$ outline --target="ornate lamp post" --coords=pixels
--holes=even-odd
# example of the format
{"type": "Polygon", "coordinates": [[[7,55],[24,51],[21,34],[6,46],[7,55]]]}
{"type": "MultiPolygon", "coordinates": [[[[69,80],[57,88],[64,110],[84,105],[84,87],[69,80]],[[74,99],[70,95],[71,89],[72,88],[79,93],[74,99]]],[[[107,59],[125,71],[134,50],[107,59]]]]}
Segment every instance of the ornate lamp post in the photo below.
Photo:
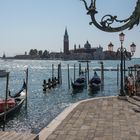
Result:
{"type": "Polygon", "coordinates": [[[127,29],[132,29],[134,25],[138,25],[140,21],[140,0],[137,0],[136,6],[131,16],[123,20],[119,20],[116,15],[113,16],[109,14],[105,15],[102,17],[100,22],[97,22],[96,17],[95,19],[95,15],[99,12],[96,9],[96,0],[91,0],[91,3],[89,7],[86,1],[87,0],[80,0],[84,2],[86,10],[87,10],[87,14],[91,16],[91,20],[90,25],[93,24],[98,28],[103,31],[110,32],[117,32],[127,29]],[[120,26],[116,27],[115,28],[116,23],[122,24],[120,26]]]}
{"type": "Polygon", "coordinates": [[[120,66],[121,78],[120,85],[121,83],[120,88],[120,92],[119,96],[125,96],[124,90],[123,87],[123,54],[124,52],[123,43],[125,35],[123,32],[119,34],[119,38],[121,43],[120,54],[121,52],[121,65],[120,66]]]}
{"type": "MultiPolygon", "coordinates": [[[[117,51],[120,51],[121,58],[121,62],[120,67],[121,76],[120,81],[121,79],[120,84],[120,91],[119,96],[125,96],[124,87],[123,83],[124,83],[125,69],[125,59],[127,55],[127,51],[126,48],[123,47],[123,44],[125,35],[122,31],[119,35],[119,38],[121,43],[121,47],[117,49],[119,50],[117,51]],[[124,74],[123,72],[124,69],[124,74]]],[[[131,58],[134,54],[136,50],[136,44],[135,46],[134,41],[130,46],[131,56],[131,58]]]]}

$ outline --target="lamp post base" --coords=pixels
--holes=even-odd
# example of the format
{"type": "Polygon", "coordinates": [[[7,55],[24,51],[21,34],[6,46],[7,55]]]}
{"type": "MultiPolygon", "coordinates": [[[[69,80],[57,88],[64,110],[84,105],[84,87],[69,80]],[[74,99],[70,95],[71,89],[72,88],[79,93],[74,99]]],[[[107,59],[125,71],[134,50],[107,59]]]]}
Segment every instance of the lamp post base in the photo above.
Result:
{"type": "Polygon", "coordinates": [[[127,96],[125,95],[120,95],[119,93],[118,98],[118,99],[123,100],[127,100],[127,96]]]}
{"type": "Polygon", "coordinates": [[[127,100],[127,97],[124,91],[120,89],[120,94],[118,95],[118,99],[125,100],[127,100]]]}

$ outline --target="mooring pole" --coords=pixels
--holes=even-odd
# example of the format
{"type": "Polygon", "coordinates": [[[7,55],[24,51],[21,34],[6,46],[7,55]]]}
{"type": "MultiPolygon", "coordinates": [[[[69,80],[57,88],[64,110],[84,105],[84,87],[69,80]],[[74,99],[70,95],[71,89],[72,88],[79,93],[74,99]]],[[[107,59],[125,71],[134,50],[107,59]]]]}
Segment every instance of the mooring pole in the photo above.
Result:
{"type": "Polygon", "coordinates": [[[85,67],[85,73],[86,85],[86,89],[87,87],[87,69],[85,67]]]}
{"type": "Polygon", "coordinates": [[[69,64],[67,65],[68,67],[68,87],[70,90],[70,79],[69,68],[69,64]]]}
{"type": "Polygon", "coordinates": [[[52,64],[52,80],[54,77],[54,64],[52,64]]]}
{"type": "Polygon", "coordinates": [[[60,84],[62,84],[62,74],[61,63],[60,64],[60,84]]]}
{"type": "Polygon", "coordinates": [[[101,77],[102,87],[104,84],[104,66],[103,62],[100,62],[101,66],[101,77]]]}
{"type": "Polygon", "coordinates": [[[7,72],[6,79],[6,90],[5,99],[4,112],[3,125],[3,131],[5,131],[5,127],[6,119],[7,105],[8,92],[9,78],[9,72],[7,72]]]}
{"type": "Polygon", "coordinates": [[[117,87],[119,84],[119,63],[117,66],[117,87]]]}
{"type": "Polygon", "coordinates": [[[75,63],[74,65],[74,82],[75,80],[75,63]]]}
{"type": "Polygon", "coordinates": [[[135,79],[134,77],[135,81],[134,79],[134,86],[135,94],[136,96],[137,90],[136,82],[137,76],[137,69],[135,64],[134,69],[134,75],[135,79]]]}
{"type": "Polygon", "coordinates": [[[58,76],[57,78],[58,80],[58,84],[60,84],[60,64],[58,64],[57,72],[58,76]]]}
{"type": "Polygon", "coordinates": [[[81,73],[81,63],[79,63],[79,77],[81,73]]]}
{"type": "Polygon", "coordinates": [[[88,80],[88,84],[89,82],[89,64],[87,60],[87,68],[88,80]]]}
{"type": "Polygon", "coordinates": [[[26,70],[26,109],[27,107],[27,103],[28,91],[28,67],[26,70]]]}

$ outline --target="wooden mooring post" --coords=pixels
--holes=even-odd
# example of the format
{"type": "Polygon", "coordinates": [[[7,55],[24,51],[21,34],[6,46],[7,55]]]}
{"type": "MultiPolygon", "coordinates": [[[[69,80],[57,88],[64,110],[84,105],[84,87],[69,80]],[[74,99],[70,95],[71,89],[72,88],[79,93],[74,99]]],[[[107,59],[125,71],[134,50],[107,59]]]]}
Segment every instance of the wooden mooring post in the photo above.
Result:
{"type": "Polygon", "coordinates": [[[6,117],[7,105],[8,93],[9,79],[9,72],[7,72],[6,77],[6,90],[5,99],[4,112],[3,125],[3,131],[5,131],[5,129],[6,117]]]}
{"type": "Polygon", "coordinates": [[[52,81],[54,77],[54,64],[52,64],[52,81]]]}
{"type": "Polygon", "coordinates": [[[74,82],[75,80],[75,63],[74,65],[74,82]]]}
{"type": "Polygon", "coordinates": [[[57,76],[55,78],[54,71],[54,64],[52,64],[52,78],[48,78],[48,79],[47,83],[45,79],[43,81],[43,86],[42,84],[43,88],[43,90],[45,93],[47,89],[55,88],[57,84],[62,84],[62,75],[61,68],[61,64],[62,63],[58,64],[57,72],[57,76]]]}
{"type": "Polygon", "coordinates": [[[68,69],[68,89],[70,89],[70,77],[69,68],[69,64],[67,65],[68,69]]]}
{"type": "Polygon", "coordinates": [[[28,91],[28,67],[26,70],[26,109],[27,107],[27,103],[28,91]]]}
{"type": "Polygon", "coordinates": [[[62,72],[61,68],[61,64],[62,63],[58,64],[58,84],[62,84],[62,72]]]}
{"type": "Polygon", "coordinates": [[[58,73],[57,79],[58,77],[58,84],[60,84],[60,64],[58,64],[57,75],[58,73]]]}
{"type": "Polygon", "coordinates": [[[120,66],[119,68],[120,65],[118,63],[117,68],[117,87],[119,84],[119,74],[120,66]]]}
{"type": "Polygon", "coordinates": [[[61,83],[59,84],[62,84],[62,71],[61,62],[60,65],[60,79],[61,83]]]}
{"type": "Polygon", "coordinates": [[[87,60],[87,83],[89,83],[89,62],[87,60]]]}
{"type": "Polygon", "coordinates": [[[101,66],[101,83],[103,87],[104,84],[104,66],[103,62],[100,62],[101,66]]]}
{"type": "Polygon", "coordinates": [[[79,63],[79,77],[81,73],[81,63],[79,63]]]}

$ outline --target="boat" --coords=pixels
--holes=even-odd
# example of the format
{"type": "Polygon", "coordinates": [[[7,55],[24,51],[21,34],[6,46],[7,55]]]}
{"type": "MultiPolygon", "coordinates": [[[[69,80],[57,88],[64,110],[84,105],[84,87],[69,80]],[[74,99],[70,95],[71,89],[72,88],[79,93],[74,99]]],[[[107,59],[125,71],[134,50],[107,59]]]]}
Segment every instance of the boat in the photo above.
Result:
{"type": "Polygon", "coordinates": [[[4,99],[0,99],[0,122],[4,120],[4,116],[6,116],[6,119],[8,119],[18,112],[19,112],[19,111],[23,104],[26,97],[26,83],[24,82],[22,87],[20,91],[14,95],[12,96],[11,94],[10,96],[7,100],[6,102],[4,99]],[[5,109],[5,104],[8,104],[6,105],[7,107],[6,111],[5,109]]]}
{"type": "Polygon", "coordinates": [[[24,80],[21,90],[13,95],[12,96],[10,90],[9,93],[9,97],[14,98],[25,98],[26,94],[25,90],[26,92],[26,84],[24,80]]]}
{"type": "Polygon", "coordinates": [[[86,85],[86,79],[84,74],[82,72],[79,77],[73,82],[71,82],[72,88],[74,90],[78,90],[76,91],[83,90],[86,85]]]}
{"type": "Polygon", "coordinates": [[[0,70],[0,77],[6,77],[7,73],[6,70],[0,70]]]}
{"type": "Polygon", "coordinates": [[[101,80],[97,73],[96,72],[95,70],[94,75],[89,81],[89,89],[92,91],[96,91],[100,89],[101,85],[101,80]]]}

